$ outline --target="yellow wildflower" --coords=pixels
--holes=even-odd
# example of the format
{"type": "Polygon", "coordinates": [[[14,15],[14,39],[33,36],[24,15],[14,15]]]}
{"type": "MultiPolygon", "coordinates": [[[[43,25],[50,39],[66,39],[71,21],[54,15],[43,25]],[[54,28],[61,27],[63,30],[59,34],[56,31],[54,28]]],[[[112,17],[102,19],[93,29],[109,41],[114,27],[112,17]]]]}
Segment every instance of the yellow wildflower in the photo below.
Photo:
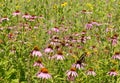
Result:
{"type": "Polygon", "coordinates": [[[92,50],[95,52],[93,53],[98,53],[98,50],[96,49],[92,50]]]}
{"type": "Polygon", "coordinates": [[[86,52],[86,56],[90,56],[91,53],[88,51],[86,52]]]}
{"type": "Polygon", "coordinates": [[[4,4],[0,4],[0,7],[3,7],[4,4]]]}
{"type": "Polygon", "coordinates": [[[87,3],[86,5],[88,9],[89,8],[91,10],[93,10],[93,5],[91,3],[87,3]]]}
{"type": "Polygon", "coordinates": [[[60,5],[63,7],[65,7],[67,4],[67,2],[65,2],[60,5]]]}
{"type": "Polygon", "coordinates": [[[77,59],[77,56],[76,55],[72,55],[73,58],[77,59]]]}
{"type": "Polygon", "coordinates": [[[57,9],[57,5],[56,4],[52,7],[55,9],[57,9]]]}
{"type": "Polygon", "coordinates": [[[22,6],[17,5],[16,8],[17,9],[18,9],[22,6]]]}
{"type": "Polygon", "coordinates": [[[117,65],[119,63],[115,60],[111,60],[112,63],[117,65]]]}
{"type": "Polygon", "coordinates": [[[27,0],[28,4],[31,0],[27,0]]]}
{"type": "Polygon", "coordinates": [[[95,66],[96,69],[100,69],[100,66],[98,65],[95,66]]]}

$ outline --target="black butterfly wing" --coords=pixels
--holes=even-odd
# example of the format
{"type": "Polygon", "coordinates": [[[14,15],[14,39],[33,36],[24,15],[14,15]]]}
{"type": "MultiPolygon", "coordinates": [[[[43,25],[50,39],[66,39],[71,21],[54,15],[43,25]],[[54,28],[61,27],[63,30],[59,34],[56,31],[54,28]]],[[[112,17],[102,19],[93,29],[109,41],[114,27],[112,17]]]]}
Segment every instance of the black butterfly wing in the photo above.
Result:
{"type": "Polygon", "coordinates": [[[82,54],[79,59],[82,63],[85,62],[85,56],[87,55],[83,54],[82,54]]]}

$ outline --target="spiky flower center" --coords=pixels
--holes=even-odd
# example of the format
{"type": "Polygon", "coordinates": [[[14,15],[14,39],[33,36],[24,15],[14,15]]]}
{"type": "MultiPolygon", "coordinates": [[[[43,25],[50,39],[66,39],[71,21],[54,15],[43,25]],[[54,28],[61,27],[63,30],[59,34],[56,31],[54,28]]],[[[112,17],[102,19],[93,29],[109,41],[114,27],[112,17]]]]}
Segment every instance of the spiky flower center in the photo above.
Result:
{"type": "Polygon", "coordinates": [[[58,51],[57,55],[58,54],[59,55],[63,55],[62,51],[58,51]]]}
{"type": "Polygon", "coordinates": [[[83,62],[79,60],[75,63],[77,64],[81,64],[83,62]]]}
{"type": "Polygon", "coordinates": [[[113,72],[117,71],[114,69],[109,70],[112,72],[113,72]]]}
{"type": "Polygon", "coordinates": [[[36,63],[42,63],[41,59],[40,59],[36,61],[38,62],[36,63]]]}
{"type": "Polygon", "coordinates": [[[76,71],[76,69],[77,68],[73,67],[69,70],[74,71],[76,71]]]}
{"type": "Polygon", "coordinates": [[[15,13],[20,13],[20,11],[18,10],[16,10],[15,13]]]}
{"type": "Polygon", "coordinates": [[[35,51],[39,51],[39,49],[36,45],[34,48],[35,51]]]}
{"type": "Polygon", "coordinates": [[[50,45],[48,45],[48,48],[52,49],[54,48],[50,45]]]}
{"type": "Polygon", "coordinates": [[[40,71],[43,73],[48,73],[48,70],[46,68],[42,68],[40,71]]]}
{"type": "Polygon", "coordinates": [[[23,14],[26,15],[28,15],[28,13],[23,14]]]}
{"type": "Polygon", "coordinates": [[[86,11],[87,10],[82,10],[82,13],[85,13],[86,11]]]}
{"type": "Polygon", "coordinates": [[[91,69],[90,67],[89,71],[93,71],[92,67],[91,69]]]}
{"type": "Polygon", "coordinates": [[[119,55],[120,53],[119,52],[115,52],[115,55],[119,55]]]}

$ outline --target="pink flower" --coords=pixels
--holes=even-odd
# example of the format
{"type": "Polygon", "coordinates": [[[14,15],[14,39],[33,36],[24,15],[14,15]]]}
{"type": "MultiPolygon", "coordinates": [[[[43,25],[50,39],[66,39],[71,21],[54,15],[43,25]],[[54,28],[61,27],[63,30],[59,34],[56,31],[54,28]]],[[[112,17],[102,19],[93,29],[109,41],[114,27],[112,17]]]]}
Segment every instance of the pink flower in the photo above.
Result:
{"type": "Polygon", "coordinates": [[[59,41],[59,37],[55,36],[53,36],[52,39],[54,42],[58,42],[59,41]]]}
{"type": "Polygon", "coordinates": [[[38,26],[34,26],[34,29],[38,29],[38,26]]]}
{"type": "Polygon", "coordinates": [[[113,32],[114,29],[109,27],[107,27],[106,30],[106,32],[113,32]]]}
{"type": "Polygon", "coordinates": [[[40,52],[38,47],[35,47],[33,51],[32,52],[32,56],[37,56],[41,57],[42,56],[41,52],[40,52]]]}
{"type": "Polygon", "coordinates": [[[82,49],[83,47],[84,46],[78,45],[77,44],[77,48],[82,49]]]}
{"type": "Polygon", "coordinates": [[[49,44],[47,48],[45,48],[44,52],[47,53],[52,53],[53,51],[53,47],[50,45],[49,44]]]}
{"type": "Polygon", "coordinates": [[[37,18],[43,19],[45,17],[41,15],[37,18]]]}
{"type": "Polygon", "coordinates": [[[93,69],[90,68],[87,72],[87,76],[88,75],[96,76],[96,74],[93,69]]]}
{"type": "Polygon", "coordinates": [[[61,51],[57,51],[59,52],[51,58],[56,58],[58,60],[64,60],[65,59],[62,52],[61,51]]]}
{"type": "Polygon", "coordinates": [[[46,32],[49,34],[52,34],[52,31],[50,30],[46,32]]]}
{"type": "Polygon", "coordinates": [[[1,22],[7,20],[5,21],[9,21],[9,18],[5,16],[6,17],[1,18],[0,22],[1,20],[1,22]]]}
{"type": "Polygon", "coordinates": [[[79,60],[71,66],[75,67],[77,69],[84,69],[85,64],[83,63],[79,60]]]}
{"type": "Polygon", "coordinates": [[[55,28],[50,29],[55,32],[59,32],[59,28],[57,27],[53,27],[55,28]]]}
{"type": "Polygon", "coordinates": [[[118,52],[117,52],[111,57],[114,59],[119,59],[120,61],[120,53],[118,52]]]}
{"type": "Polygon", "coordinates": [[[16,52],[16,48],[14,46],[12,49],[11,47],[10,54],[15,54],[16,52]]]}
{"type": "Polygon", "coordinates": [[[86,31],[84,30],[80,33],[83,35],[87,34],[86,33],[86,31]]]}
{"type": "Polygon", "coordinates": [[[15,10],[17,11],[13,12],[13,16],[17,16],[21,14],[19,10],[15,10]]]}
{"type": "Polygon", "coordinates": [[[113,15],[109,13],[107,16],[109,18],[113,17],[111,16],[113,15]]]}
{"type": "Polygon", "coordinates": [[[32,16],[27,13],[26,13],[21,17],[28,19],[32,16]]]}
{"type": "Polygon", "coordinates": [[[34,15],[33,15],[29,17],[29,21],[36,21],[34,20],[38,17],[34,15]]]}
{"type": "Polygon", "coordinates": [[[118,42],[118,35],[116,33],[111,39],[112,45],[115,46],[118,42]]]}
{"type": "Polygon", "coordinates": [[[75,68],[73,66],[71,69],[66,72],[67,76],[67,80],[72,81],[76,80],[75,79],[75,77],[79,76],[78,75],[75,68]]]}
{"type": "Polygon", "coordinates": [[[47,69],[45,68],[41,68],[41,70],[35,75],[39,78],[45,79],[49,79],[53,77],[49,74],[47,69]]]}
{"type": "Polygon", "coordinates": [[[81,35],[78,33],[75,33],[72,35],[77,37],[81,35]]]}
{"type": "Polygon", "coordinates": [[[102,24],[97,23],[99,22],[94,21],[90,22],[92,23],[92,25],[100,26],[102,24]]]}
{"type": "Polygon", "coordinates": [[[113,46],[116,45],[118,40],[113,38],[112,40],[112,44],[113,46]]]}
{"type": "Polygon", "coordinates": [[[86,39],[91,39],[91,37],[89,36],[87,36],[86,39]]]}
{"type": "Polygon", "coordinates": [[[91,29],[92,29],[93,24],[89,22],[85,25],[86,29],[90,30],[91,29]]]}
{"type": "Polygon", "coordinates": [[[92,14],[92,12],[90,11],[82,10],[81,13],[86,14],[92,14]]]}
{"type": "Polygon", "coordinates": [[[80,40],[81,40],[82,43],[86,43],[86,39],[87,40],[85,36],[82,36],[80,40]]]}
{"type": "Polygon", "coordinates": [[[45,51],[45,53],[49,53],[53,52],[53,49],[51,48],[47,48],[43,51],[45,51]]]}
{"type": "Polygon", "coordinates": [[[111,76],[117,76],[119,74],[114,70],[116,69],[111,69],[110,72],[107,73],[111,76]]]}
{"type": "Polygon", "coordinates": [[[41,60],[40,59],[36,61],[33,66],[39,66],[40,68],[44,68],[44,67],[41,60]]]}
{"type": "Polygon", "coordinates": [[[15,35],[13,33],[9,33],[8,36],[9,39],[13,39],[15,35]]]}
{"type": "Polygon", "coordinates": [[[60,45],[60,42],[59,37],[55,36],[53,36],[51,40],[50,44],[55,46],[60,45]]]}

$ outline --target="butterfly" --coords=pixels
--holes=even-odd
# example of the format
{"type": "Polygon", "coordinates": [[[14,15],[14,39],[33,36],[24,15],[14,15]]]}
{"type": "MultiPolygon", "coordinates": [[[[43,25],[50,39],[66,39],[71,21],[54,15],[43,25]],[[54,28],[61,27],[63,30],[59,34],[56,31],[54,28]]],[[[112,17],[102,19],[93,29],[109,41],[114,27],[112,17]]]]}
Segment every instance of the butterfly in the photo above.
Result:
{"type": "Polygon", "coordinates": [[[86,54],[84,53],[80,56],[79,60],[81,63],[85,62],[85,58],[86,54]]]}
{"type": "Polygon", "coordinates": [[[77,60],[76,64],[79,64],[81,66],[83,62],[84,64],[85,60],[86,53],[84,53],[80,56],[79,60],[77,60]]]}

